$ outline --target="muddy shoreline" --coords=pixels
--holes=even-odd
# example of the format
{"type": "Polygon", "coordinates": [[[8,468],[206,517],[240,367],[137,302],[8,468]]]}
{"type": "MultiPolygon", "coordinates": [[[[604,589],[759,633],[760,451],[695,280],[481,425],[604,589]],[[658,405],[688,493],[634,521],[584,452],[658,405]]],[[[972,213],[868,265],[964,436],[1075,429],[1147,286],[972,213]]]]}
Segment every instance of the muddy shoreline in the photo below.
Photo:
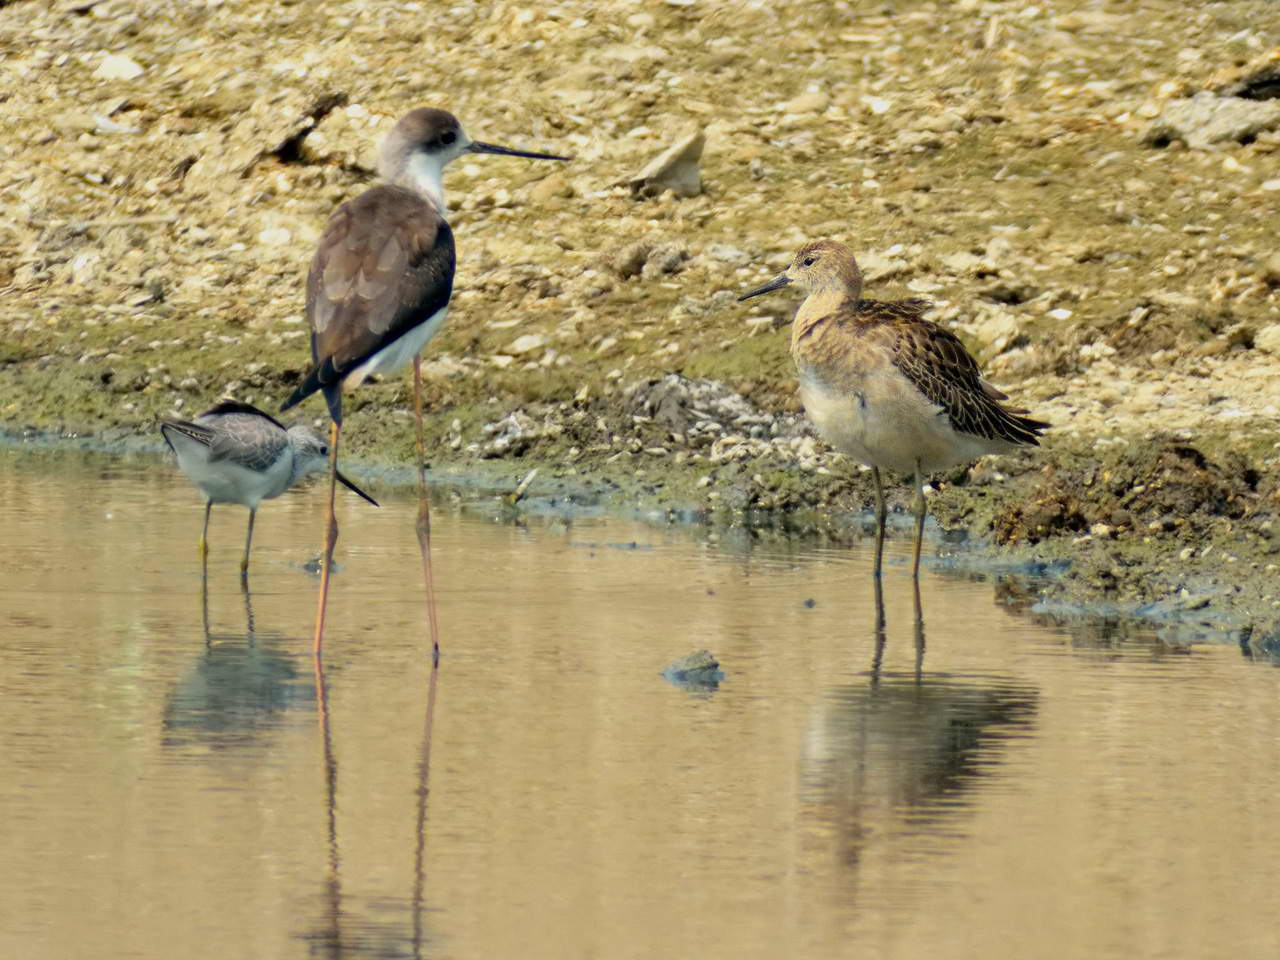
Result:
{"type": "MultiPolygon", "coordinates": [[[[991,578],[1000,602],[1061,626],[1103,619],[1110,624],[1109,639],[1153,630],[1161,643],[1176,650],[1195,642],[1238,643],[1246,653],[1280,657],[1280,600],[1277,596],[1280,532],[1255,512],[1275,491],[1257,489],[1259,477],[1237,456],[1213,461],[1173,436],[1144,442],[1141,455],[1099,454],[1050,444],[1046,449],[985,461],[932,483],[924,562],[932,569],[991,578]]],[[[870,475],[833,454],[821,453],[803,469],[779,457],[758,441],[735,459],[715,459],[689,448],[658,454],[655,446],[631,451],[635,437],[607,457],[584,458],[568,423],[555,438],[517,446],[519,456],[436,456],[430,469],[433,497],[490,510],[510,522],[524,515],[624,514],[658,525],[681,525],[713,541],[732,537],[748,543],[793,537],[839,548],[874,535],[870,475]],[[536,469],[518,506],[510,503],[511,493],[536,469]]],[[[154,433],[126,428],[47,431],[0,426],[0,444],[154,458],[161,470],[166,453],[154,433]]],[[[344,469],[374,488],[411,487],[417,480],[410,461],[365,454],[344,460],[344,469]]],[[[888,487],[890,538],[912,537],[908,483],[888,487]]]]}
{"type": "MultiPolygon", "coordinates": [[[[227,394],[271,410],[296,385],[309,359],[302,289],[311,252],[332,209],[371,183],[376,142],[409,106],[448,106],[477,138],[573,156],[555,168],[499,157],[452,165],[445,179],[460,258],[448,324],[425,353],[429,441],[438,482],[512,487],[537,466],[531,496],[562,496],[755,536],[815,536],[839,545],[864,534],[870,481],[811,437],[800,411],[786,341],[794,303],[784,295],[738,305],[734,297],[777,272],[803,240],[832,236],[855,248],[874,299],[929,298],[931,318],[962,338],[992,382],[1053,427],[1042,448],[934,478],[934,563],[1010,574],[1005,599],[1058,615],[1081,610],[1156,623],[1170,644],[1201,636],[1274,646],[1280,621],[1280,174],[1280,17],[1266,0],[1228,0],[1192,11],[1180,0],[1133,4],[901,0],[872,7],[805,0],[610,3],[306,4],[109,0],[55,5],[20,0],[0,8],[7,138],[0,165],[0,421],[19,437],[81,435],[116,451],[152,444],[157,418],[194,415],[227,394]],[[631,187],[637,171],[694,131],[705,141],[696,183],[681,194],[631,187]],[[467,63],[443,87],[433,62],[467,63]]],[[[407,377],[351,393],[345,449],[354,467],[407,475],[415,454],[407,377]]],[[[899,521],[907,489],[895,481],[890,498],[899,521]]]]}

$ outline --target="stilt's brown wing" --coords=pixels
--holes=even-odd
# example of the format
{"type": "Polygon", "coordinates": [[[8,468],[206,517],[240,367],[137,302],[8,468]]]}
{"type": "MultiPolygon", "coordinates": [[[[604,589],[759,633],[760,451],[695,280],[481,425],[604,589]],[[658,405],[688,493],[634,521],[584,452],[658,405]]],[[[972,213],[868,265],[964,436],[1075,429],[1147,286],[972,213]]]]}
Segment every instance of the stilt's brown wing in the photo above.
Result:
{"type": "Polygon", "coordinates": [[[308,277],[306,310],[312,331],[313,369],[282,408],[286,409],[317,390],[333,387],[361,363],[449,303],[455,264],[454,241],[448,224],[429,202],[406,188],[380,184],[341,206],[330,219],[314,256],[308,277]]]}

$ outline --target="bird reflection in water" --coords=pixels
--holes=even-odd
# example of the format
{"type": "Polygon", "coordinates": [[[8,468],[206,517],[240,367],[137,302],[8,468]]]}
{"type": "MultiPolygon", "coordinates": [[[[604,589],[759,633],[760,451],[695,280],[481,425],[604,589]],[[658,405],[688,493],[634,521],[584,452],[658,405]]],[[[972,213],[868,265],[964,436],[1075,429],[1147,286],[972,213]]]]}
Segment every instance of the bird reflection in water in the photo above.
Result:
{"type": "MultiPolygon", "coordinates": [[[[881,677],[883,658],[886,645],[886,620],[884,608],[881,577],[873,577],[875,614],[874,637],[874,652],[870,675],[872,688],[879,685],[881,677]]],[[[922,683],[925,646],[925,636],[919,580],[913,578],[915,661],[914,676],[917,684],[922,683]]]]}
{"type": "Polygon", "coordinates": [[[294,659],[278,646],[278,638],[261,637],[255,628],[252,598],[247,582],[241,584],[245,628],[243,632],[218,632],[211,626],[208,581],[202,578],[201,608],[204,642],[204,652],[169,695],[163,715],[164,745],[177,748],[199,742],[225,749],[254,739],[264,731],[278,726],[285,711],[313,700],[314,690],[297,669],[294,659]]]}
{"type": "Polygon", "coordinates": [[[413,823],[414,827],[413,886],[408,897],[377,901],[378,919],[343,904],[342,861],[337,814],[338,764],[333,745],[333,717],[323,659],[318,650],[313,656],[317,709],[321,748],[326,846],[326,872],[323,883],[321,916],[313,928],[299,935],[310,944],[310,953],[325,957],[422,958],[428,935],[425,926],[427,816],[432,735],[439,669],[438,648],[434,648],[427,683],[423,737],[418,757],[413,823]]]}
{"type": "Polygon", "coordinates": [[[1034,724],[1038,695],[1034,688],[1012,678],[995,675],[924,674],[925,637],[918,584],[914,596],[915,663],[912,673],[885,672],[886,623],[880,581],[875,577],[874,653],[867,681],[832,688],[813,711],[805,744],[801,790],[807,824],[806,845],[836,853],[838,862],[854,869],[872,844],[889,844],[893,860],[939,850],[943,838],[957,835],[957,823],[974,799],[968,796],[980,779],[995,775],[1009,741],[1027,736],[1034,724]]]}

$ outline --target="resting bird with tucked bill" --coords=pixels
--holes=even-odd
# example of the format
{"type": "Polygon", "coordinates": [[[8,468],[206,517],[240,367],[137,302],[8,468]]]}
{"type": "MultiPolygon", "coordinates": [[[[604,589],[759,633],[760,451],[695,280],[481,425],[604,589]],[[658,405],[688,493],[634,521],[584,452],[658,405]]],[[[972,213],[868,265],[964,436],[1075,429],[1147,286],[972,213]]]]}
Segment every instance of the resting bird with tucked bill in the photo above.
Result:
{"type": "Polygon", "coordinates": [[[862,299],[863,279],[852,250],[837,241],[819,240],[804,244],[782,275],[738,297],[743,300],[794,284],[807,294],[793,321],[790,351],[797,368],[803,405],[821,437],[838,451],[870,467],[875,485],[877,522],[875,572],[880,575],[886,515],[880,469],[914,474],[916,530],[912,576],[918,577],[923,527],[928,508],[923,494],[924,475],[991,455],[1036,445],[1049,424],[1023,415],[1027,412],[1002,405],[1009,398],[983,379],[978,365],[955,335],[922,316],[931,304],[926,300],[880,301],[862,299]]]}

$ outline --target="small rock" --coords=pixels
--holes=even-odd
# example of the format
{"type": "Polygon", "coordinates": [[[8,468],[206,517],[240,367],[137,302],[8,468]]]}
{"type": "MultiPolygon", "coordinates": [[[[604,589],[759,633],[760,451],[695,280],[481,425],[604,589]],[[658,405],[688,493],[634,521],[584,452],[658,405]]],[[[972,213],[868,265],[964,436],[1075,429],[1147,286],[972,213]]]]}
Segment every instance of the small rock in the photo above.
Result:
{"type": "Polygon", "coordinates": [[[635,196],[655,197],[669,189],[676,197],[693,197],[702,194],[702,184],[699,165],[706,138],[700,129],[695,129],[673,143],[627,182],[635,196]]]}
{"type": "Polygon", "coordinates": [[[111,80],[132,80],[142,75],[146,71],[143,67],[129,57],[118,54],[106,54],[93,74],[96,78],[111,80]]]}
{"type": "Polygon", "coordinates": [[[1280,93],[1280,46],[1269,50],[1242,67],[1229,67],[1221,71],[1209,87],[1220,95],[1258,100],[1275,99],[1280,93]]]}
{"type": "Polygon", "coordinates": [[[537,333],[521,335],[502,351],[507,355],[518,356],[535,351],[545,346],[548,341],[547,336],[537,333]]]}
{"type": "Polygon", "coordinates": [[[952,253],[938,256],[939,263],[950,272],[962,276],[966,275],[984,265],[985,261],[981,258],[966,251],[959,251],[952,253]]]}
{"type": "Polygon", "coordinates": [[[705,255],[714,260],[735,266],[745,266],[752,260],[751,254],[728,244],[713,243],[706,248],[705,255]]]}
{"type": "Polygon", "coordinates": [[[72,262],[71,270],[73,282],[81,286],[88,286],[95,278],[101,258],[96,254],[84,253],[77,256],[72,262]]]}
{"type": "Polygon", "coordinates": [[[1280,128],[1280,102],[1251,100],[1235,97],[1218,97],[1208,93],[1201,93],[1189,99],[1173,100],[1167,103],[1142,137],[1142,142],[1149,145],[1162,146],[1173,140],[1181,140],[1193,149],[1205,149],[1216,143],[1232,141],[1241,142],[1263,131],[1280,128]]]}
{"type": "Polygon", "coordinates": [[[646,279],[654,279],[660,276],[677,272],[690,255],[686,246],[680,241],[661,241],[655,235],[618,248],[605,254],[601,261],[602,265],[622,280],[641,275],[646,279]]]}
{"type": "Polygon", "coordinates": [[[1280,286],[1280,253],[1273,253],[1263,266],[1261,273],[1262,280],[1272,286],[1280,286]]]}
{"type": "Polygon", "coordinates": [[[903,259],[873,250],[869,250],[858,257],[858,262],[865,279],[869,282],[876,282],[890,277],[909,269],[909,263],[903,259]]]}
{"type": "Polygon", "coordinates": [[[1013,314],[999,309],[993,309],[987,317],[974,327],[973,336],[980,344],[996,353],[1003,351],[1019,335],[1019,324],[1013,314]]]}
{"type": "Polygon", "coordinates": [[[292,233],[287,229],[283,227],[273,227],[262,230],[258,235],[257,239],[259,243],[270,246],[282,246],[288,244],[292,239],[292,233]]]}
{"type": "Polygon", "coordinates": [[[135,134],[140,132],[140,128],[119,123],[103,115],[94,115],[94,133],[106,135],[135,134]]]}
{"type": "Polygon", "coordinates": [[[673,241],[656,245],[647,255],[641,272],[644,279],[654,279],[662,275],[675,273],[679,271],[682,265],[689,257],[689,252],[683,242],[673,241]]]}
{"type": "Polygon", "coordinates": [[[912,126],[918,131],[939,132],[955,132],[961,130],[966,126],[966,122],[962,116],[954,111],[947,110],[937,113],[931,113],[918,118],[912,126]]]}
{"type": "Polygon", "coordinates": [[[644,241],[639,241],[623,246],[605,255],[602,265],[623,280],[640,274],[644,267],[648,256],[652,248],[652,243],[644,241]]]}
{"type": "Polygon", "coordinates": [[[674,662],[663,671],[663,676],[673,684],[715,688],[724,677],[724,673],[719,669],[720,663],[708,650],[700,649],[674,662]]]}
{"type": "Polygon", "coordinates": [[[826,110],[830,103],[830,98],[827,94],[817,90],[810,90],[801,94],[784,104],[785,111],[790,114],[820,113],[826,110]]]}
{"type": "Polygon", "coordinates": [[[572,197],[574,192],[572,187],[561,174],[551,174],[540,181],[531,188],[530,193],[531,199],[539,203],[544,203],[555,198],[565,198],[572,197]]]}
{"type": "Polygon", "coordinates": [[[1258,331],[1254,338],[1254,348],[1273,356],[1280,356],[1280,324],[1271,324],[1258,331]]]}

